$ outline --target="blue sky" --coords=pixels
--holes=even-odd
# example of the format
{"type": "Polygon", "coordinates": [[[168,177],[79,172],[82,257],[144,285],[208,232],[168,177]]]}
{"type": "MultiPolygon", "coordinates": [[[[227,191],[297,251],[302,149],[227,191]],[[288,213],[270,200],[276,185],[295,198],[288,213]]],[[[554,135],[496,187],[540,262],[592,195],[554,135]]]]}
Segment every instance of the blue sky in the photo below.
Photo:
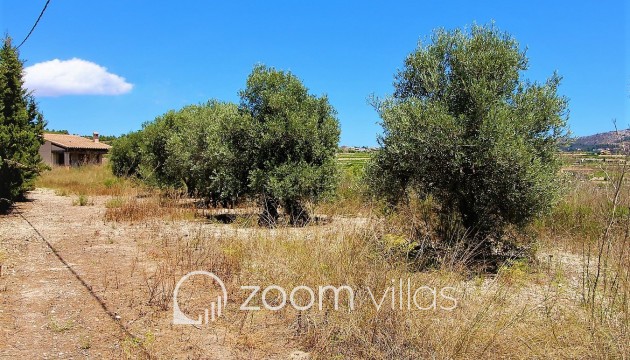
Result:
{"type": "MultiPolygon", "coordinates": [[[[47,10],[33,34],[20,50],[27,67],[37,65],[31,73],[49,79],[63,66],[79,73],[72,83],[61,89],[46,89],[42,83],[37,99],[51,129],[68,129],[72,133],[89,134],[93,131],[116,135],[139,129],[142,124],[169,110],[215,98],[238,103],[238,91],[244,87],[247,76],[257,62],[291,71],[300,77],[313,94],[327,94],[338,113],[342,129],[341,144],[374,146],[380,129],[378,116],[365,100],[371,94],[382,96],[391,93],[394,73],[402,66],[405,57],[438,26],[449,29],[493,20],[500,29],[510,32],[527,51],[531,66],[524,77],[542,82],[556,70],[565,78],[559,92],[570,99],[570,128],[575,135],[584,135],[611,130],[614,117],[622,127],[630,124],[630,77],[627,52],[630,44],[629,9],[624,1],[537,1],[512,3],[508,1],[407,1],[222,1],[109,1],[51,0],[47,10]]],[[[0,0],[0,30],[12,36],[16,44],[23,40],[43,7],[45,0],[0,0]]]]}

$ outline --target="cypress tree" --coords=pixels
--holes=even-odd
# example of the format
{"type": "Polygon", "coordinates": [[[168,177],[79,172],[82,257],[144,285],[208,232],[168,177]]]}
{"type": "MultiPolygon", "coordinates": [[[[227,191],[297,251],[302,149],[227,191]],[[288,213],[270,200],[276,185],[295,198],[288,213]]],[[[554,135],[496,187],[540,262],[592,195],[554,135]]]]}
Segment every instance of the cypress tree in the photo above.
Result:
{"type": "Polygon", "coordinates": [[[33,181],[38,174],[42,167],[41,160],[38,150],[43,141],[42,135],[45,124],[44,120],[31,93],[24,86],[23,75],[23,61],[20,60],[17,48],[12,45],[11,38],[6,36],[0,51],[0,210],[5,210],[16,200],[22,197],[32,186],[33,181]]]}

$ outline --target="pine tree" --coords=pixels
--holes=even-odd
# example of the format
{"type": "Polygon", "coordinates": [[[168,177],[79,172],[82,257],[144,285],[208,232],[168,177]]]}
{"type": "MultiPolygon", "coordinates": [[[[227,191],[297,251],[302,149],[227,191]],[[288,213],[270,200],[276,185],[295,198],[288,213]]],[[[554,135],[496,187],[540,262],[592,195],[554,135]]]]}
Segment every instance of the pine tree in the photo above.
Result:
{"type": "Polygon", "coordinates": [[[25,88],[22,76],[23,70],[23,63],[19,58],[18,49],[12,45],[11,38],[6,36],[0,51],[0,210],[8,208],[15,200],[20,198],[32,185],[33,181],[41,169],[41,158],[38,151],[40,146],[43,142],[42,134],[45,124],[44,120],[31,93],[25,88]]]}

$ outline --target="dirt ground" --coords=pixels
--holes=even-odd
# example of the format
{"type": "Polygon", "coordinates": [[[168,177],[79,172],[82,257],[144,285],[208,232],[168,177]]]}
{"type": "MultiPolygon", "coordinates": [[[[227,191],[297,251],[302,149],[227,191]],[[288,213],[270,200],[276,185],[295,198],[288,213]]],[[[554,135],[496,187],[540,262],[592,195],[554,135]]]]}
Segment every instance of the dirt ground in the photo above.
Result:
{"type": "MultiPolygon", "coordinates": [[[[38,189],[29,193],[27,202],[18,203],[14,211],[0,219],[0,358],[15,359],[147,358],[162,359],[309,359],[310,354],[300,352],[300,336],[296,331],[296,318],[273,312],[265,313],[228,311],[216,322],[200,325],[173,325],[172,291],[177,279],[190,270],[231,271],[237,275],[239,267],[222,257],[224,252],[237,251],[239,247],[229,248],[235,241],[267,237],[273,245],[278,235],[287,240],[308,240],[326,233],[326,239],[358,232],[366,226],[366,218],[336,217],[329,222],[316,228],[285,228],[271,229],[220,223],[205,219],[173,220],[157,216],[135,222],[106,220],[105,213],[112,198],[108,196],[90,196],[87,206],[78,206],[76,196],[57,196],[53,190],[38,189]]],[[[556,309],[573,309],[579,301],[581,257],[554,247],[538,251],[541,271],[531,275],[530,282],[518,286],[519,274],[513,273],[515,285],[508,289],[511,295],[500,301],[499,310],[519,311],[523,303],[532,313],[529,319],[546,334],[547,318],[537,315],[552,298],[556,309]]],[[[452,317],[466,325],[468,316],[477,312],[476,303],[495,299],[497,280],[491,276],[480,283],[475,279],[457,279],[457,296],[462,305],[452,317]]],[[[208,302],[207,287],[198,286],[201,296],[183,286],[185,314],[199,314],[208,302]]],[[[548,346],[558,354],[572,343],[557,340],[558,344],[548,346]]],[[[236,288],[238,274],[228,288],[236,288]]],[[[275,265],[277,259],[269,258],[265,262],[275,265]]],[[[488,325],[500,326],[489,319],[488,325]]],[[[582,333],[582,326],[572,329],[582,333]]],[[[518,323],[513,331],[518,334],[518,323]]],[[[301,329],[298,317],[297,328],[301,329]]]]}
{"type": "Polygon", "coordinates": [[[158,221],[135,224],[108,222],[103,220],[107,197],[90,198],[93,204],[86,206],[75,206],[71,197],[56,196],[53,190],[38,189],[29,193],[29,202],[19,203],[11,214],[0,216],[0,256],[4,256],[0,285],[0,358],[67,359],[92,358],[193,358],[220,359],[263,358],[291,358],[291,353],[296,350],[289,331],[280,330],[276,335],[261,339],[256,337],[256,328],[242,328],[237,332],[217,322],[205,327],[172,325],[172,311],[146,305],[146,272],[151,266],[148,258],[157,238],[186,237],[194,225],[215,233],[240,231],[233,227],[217,224],[192,225],[158,221]]]}

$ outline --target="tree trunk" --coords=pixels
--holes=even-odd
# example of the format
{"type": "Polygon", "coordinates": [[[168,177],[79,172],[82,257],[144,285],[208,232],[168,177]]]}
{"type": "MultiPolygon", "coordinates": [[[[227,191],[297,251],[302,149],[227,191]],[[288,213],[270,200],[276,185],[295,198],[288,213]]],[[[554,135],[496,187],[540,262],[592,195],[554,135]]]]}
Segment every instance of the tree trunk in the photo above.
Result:
{"type": "Polygon", "coordinates": [[[289,223],[294,226],[304,226],[311,220],[310,216],[305,208],[301,205],[299,201],[290,201],[285,204],[285,208],[286,212],[289,217],[289,223]]]}
{"type": "Polygon", "coordinates": [[[271,227],[275,226],[279,217],[278,209],[278,205],[279,205],[277,200],[268,196],[263,195],[263,196],[260,202],[262,208],[262,212],[259,217],[258,224],[261,226],[271,227]]]}

